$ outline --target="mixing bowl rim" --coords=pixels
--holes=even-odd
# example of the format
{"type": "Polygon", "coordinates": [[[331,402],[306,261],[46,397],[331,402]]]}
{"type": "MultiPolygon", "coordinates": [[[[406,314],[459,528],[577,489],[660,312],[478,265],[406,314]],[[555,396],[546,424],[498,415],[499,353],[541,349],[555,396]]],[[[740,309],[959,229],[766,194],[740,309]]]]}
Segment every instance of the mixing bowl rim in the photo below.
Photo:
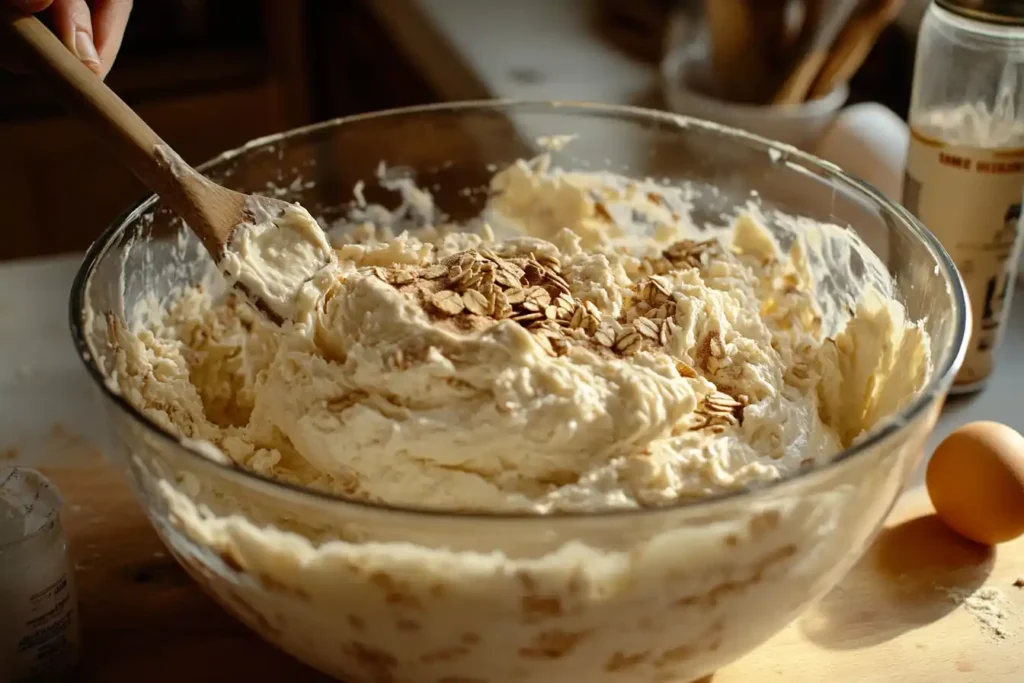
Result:
{"type": "Polygon", "coordinates": [[[907,406],[867,432],[865,436],[827,462],[794,471],[768,483],[668,505],[646,508],[559,512],[547,514],[498,511],[463,512],[446,509],[378,504],[339,496],[326,491],[278,480],[230,463],[215,462],[183,438],[163,428],[124,397],[98,365],[87,340],[88,321],[87,294],[91,277],[100,260],[116,245],[121,234],[160,200],[155,194],[145,198],[118,216],[90,246],[74,279],[69,302],[70,326],[75,348],[102,395],[147,430],[175,448],[183,450],[202,467],[210,467],[228,478],[240,477],[240,485],[256,484],[330,505],[349,506],[373,513],[441,519],[460,519],[538,521],[646,516],[708,509],[743,498],[754,499],[816,477],[870,451],[902,429],[947,392],[966,354],[968,304],[964,287],[954,263],[937,238],[904,207],[889,199],[869,184],[845,173],[838,166],[784,143],[776,142],[750,132],[685,115],[633,106],[557,100],[499,99],[439,103],[396,108],[335,118],[258,138],[221,153],[197,167],[201,172],[253,150],[349,124],[406,115],[436,112],[454,114],[469,112],[529,111],[546,109],[548,113],[593,116],[602,114],[674,125],[681,129],[694,128],[733,140],[753,151],[762,150],[776,164],[784,164],[799,172],[814,169],[818,175],[848,188],[896,220],[886,222],[889,228],[909,232],[931,252],[952,290],[956,326],[952,345],[918,396],[907,406]]]}

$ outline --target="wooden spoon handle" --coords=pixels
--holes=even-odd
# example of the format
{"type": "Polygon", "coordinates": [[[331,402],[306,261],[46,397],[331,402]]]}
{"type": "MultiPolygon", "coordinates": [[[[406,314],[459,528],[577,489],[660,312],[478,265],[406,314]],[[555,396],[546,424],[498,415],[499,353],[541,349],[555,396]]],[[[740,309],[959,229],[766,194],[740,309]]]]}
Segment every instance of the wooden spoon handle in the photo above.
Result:
{"type": "Polygon", "coordinates": [[[825,12],[825,0],[803,0],[803,17],[795,43],[799,48],[804,49],[811,45],[816,34],[820,27],[823,16],[825,12]]]}
{"type": "Polygon", "coordinates": [[[804,101],[808,92],[811,88],[828,57],[828,52],[821,50],[814,50],[803,57],[796,67],[786,79],[777,92],[773,100],[774,105],[789,105],[798,104],[804,101]]]}
{"type": "Polygon", "coordinates": [[[717,94],[723,99],[745,102],[751,98],[750,68],[743,68],[744,64],[750,62],[752,53],[756,50],[756,29],[748,0],[705,0],[705,13],[710,33],[712,75],[717,94]]]}
{"type": "Polygon", "coordinates": [[[855,75],[871,51],[881,33],[897,15],[902,5],[902,0],[876,0],[863,8],[850,22],[840,34],[823,66],[811,91],[810,99],[820,97],[830,92],[841,83],[847,81],[855,75]]]}
{"type": "Polygon", "coordinates": [[[218,243],[219,236],[204,235],[211,223],[201,208],[203,196],[221,189],[186,164],[137,114],[64,46],[55,35],[36,18],[0,7],[0,25],[6,34],[5,42],[19,48],[21,59],[54,86],[59,99],[73,113],[79,116],[108,143],[109,148],[148,188],[155,192],[196,231],[206,243],[209,238],[218,243]]]}
{"type": "Polygon", "coordinates": [[[804,46],[802,54],[772,101],[777,105],[790,105],[799,103],[804,101],[815,81],[820,70],[825,63],[836,39],[860,5],[860,0],[832,0],[826,9],[822,3],[822,17],[818,20],[815,32],[808,45],[804,46]]]}

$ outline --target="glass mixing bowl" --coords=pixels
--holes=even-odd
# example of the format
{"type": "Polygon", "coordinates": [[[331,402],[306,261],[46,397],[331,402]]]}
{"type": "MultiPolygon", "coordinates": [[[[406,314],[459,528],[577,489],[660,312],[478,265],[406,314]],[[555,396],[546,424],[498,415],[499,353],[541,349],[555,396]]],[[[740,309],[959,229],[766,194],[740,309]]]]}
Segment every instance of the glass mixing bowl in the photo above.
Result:
{"type": "MultiPolygon", "coordinates": [[[[755,201],[778,232],[774,210],[853,228],[878,255],[896,296],[929,333],[934,370],[925,388],[902,413],[879,425],[827,465],[805,469],[770,485],[683,505],[638,511],[540,516],[443,513],[354,502],[267,479],[214,459],[201,445],[180,440],[124,400],[111,377],[117,351],[111,331],[145,296],[165,300],[206,273],[210,263],[198,242],[152,197],[131,210],[92,246],[73,286],[71,316],[73,338],[101,392],[116,452],[160,537],[195,580],[231,612],[268,640],[312,666],[353,683],[662,682],[695,680],[736,659],[773,635],[840,580],[867,547],[918,462],[963,353],[967,307],[956,269],[933,236],[901,208],[834,167],[795,150],[719,126],[660,112],[596,105],[491,102],[426,107],[340,119],[252,142],[202,166],[204,173],[238,191],[272,193],[301,203],[328,222],[344,214],[357,181],[367,181],[367,199],[395,207],[397,199],[373,183],[378,164],[431,190],[438,205],[456,220],[472,217],[482,208],[493,171],[541,150],[537,137],[579,133],[578,139],[551,153],[554,165],[691,183],[695,220],[716,222],[755,201]]],[[[835,281],[819,291],[819,297],[844,297],[835,281]]]]}

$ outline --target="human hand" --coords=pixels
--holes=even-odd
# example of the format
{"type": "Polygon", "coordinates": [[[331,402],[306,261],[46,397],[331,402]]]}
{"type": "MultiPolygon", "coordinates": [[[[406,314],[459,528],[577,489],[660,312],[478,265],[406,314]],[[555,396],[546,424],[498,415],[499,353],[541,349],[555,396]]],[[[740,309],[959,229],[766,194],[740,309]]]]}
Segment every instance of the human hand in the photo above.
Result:
{"type": "Polygon", "coordinates": [[[49,9],[55,33],[74,55],[102,79],[109,72],[119,51],[132,6],[132,0],[0,0],[0,4],[6,5],[12,10],[33,14],[49,9]]]}

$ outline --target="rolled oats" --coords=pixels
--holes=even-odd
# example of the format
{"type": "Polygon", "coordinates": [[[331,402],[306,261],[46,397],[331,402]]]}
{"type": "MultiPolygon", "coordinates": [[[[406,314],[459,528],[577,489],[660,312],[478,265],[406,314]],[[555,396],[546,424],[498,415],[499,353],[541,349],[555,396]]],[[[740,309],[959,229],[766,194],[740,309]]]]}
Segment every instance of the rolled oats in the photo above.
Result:
{"type": "Polygon", "coordinates": [[[423,279],[432,280],[447,276],[448,270],[446,266],[439,264],[435,264],[425,269],[422,275],[423,279]]]}
{"type": "Polygon", "coordinates": [[[641,335],[633,331],[625,331],[614,341],[614,349],[624,355],[630,355],[638,350],[642,342],[641,335]]]}
{"type": "Polygon", "coordinates": [[[552,271],[548,271],[547,276],[547,280],[557,289],[562,293],[566,295],[571,295],[571,288],[567,281],[560,275],[552,271]]]}
{"type": "Polygon", "coordinates": [[[512,315],[510,319],[521,324],[523,324],[545,319],[545,313],[530,311],[528,312],[512,315]]]}
{"type": "Polygon", "coordinates": [[[526,299],[526,290],[517,287],[506,290],[505,293],[506,301],[511,305],[515,305],[522,304],[526,299]]]}
{"type": "Polygon", "coordinates": [[[499,291],[495,291],[493,295],[494,296],[493,311],[493,316],[498,320],[504,319],[509,317],[512,315],[513,309],[505,292],[499,291]]]}
{"type": "Polygon", "coordinates": [[[693,268],[700,268],[706,266],[710,261],[710,255],[721,247],[717,239],[710,239],[704,241],[682,240],[670,245],[663,253],[663,257],[671,264],[675,266],[685,266],[693,268]]]}
{"type": "Polygon", "coordinates": [[[518,288],[521,286],[520,277],[515,275],[505,268],[502,268],[494,273],[494,280],[499,285],[508,288],[518,288]]]}
{"type": "Polygon", "coordinates": [[[448,315],[456,315],[460,313],[464,310],[464,304],[462,296],[457,292],[449,290],[442,290],[432,295],[431,300],[432,305],[438,310],[448,315]]]}
{"type": "Polygon", "coordinates": [[[552,256],[545,254],[536,257],[536,261],[542,266],[555,274],[559,273],[561,269],[561,265],[560,260],[552,256]]]}
{"type": "Polygon", "coordinates": [[[586,316],[586,310],[584,306],[577,306],[573,312],[569,322],[569,327],[572,329],[577,329],[583,326],[584,320],[586,316]]]}
{"type": "Polygon", "coordinates": [[[615,344],[615,334],[613,329],[609,326],[602,325],[596,331],[593,336],[593,340],[597,343],[605,347],[612,348],[615,344]]]}
{"type": "Polygon", "coordinates": [[[552,300],[551,296],[542,286],[532,286],[526,291],[525,300],[523,304],[524,309],[537,311],[542,310],[549,306],[552,300]]]}
{"type": "Polygon", "coordinates": [[[549,337],[546,335],[541,334],[537,335],[534,335],[534,341],[547,353],[552,356],[557,355],[549,337]]]}
{"type": "Polygon", "coordinates": [[[493,302],[488,299],[483,293],[475,290],[468,290],[462,296],[463,302],[465,306],[471,313],[482,316],[490,316],[493,311],[493,302]]]}
{"type": "Polygon", "coordinates": [[[524,277],[529,285],[537,285],[544,281],[547,272],[541,265],[534,260],[531,260],[525,264],[524,271],[524,277]]]}
{"type": "Polygon", "coordinates": [[[675,324],[670,318],[662,319],[658,332],[658,341],[663,346],[667,346],[674,333],[675,328],[675,324]]]}
{"type": "Polygon", "coordinates": [[[657,342],[659,339],[660,327],[658,323],[646,317],[639,317],[633,321],[633,327],[636,332],[649,339],[657,342]]]}
{"type": "Polygon", "coordinates": [[[396,286],[407,284],[416,280],[416,276],[414,272],[407,270],[397,270],[392,274],[391,283],[396,286]]]}

